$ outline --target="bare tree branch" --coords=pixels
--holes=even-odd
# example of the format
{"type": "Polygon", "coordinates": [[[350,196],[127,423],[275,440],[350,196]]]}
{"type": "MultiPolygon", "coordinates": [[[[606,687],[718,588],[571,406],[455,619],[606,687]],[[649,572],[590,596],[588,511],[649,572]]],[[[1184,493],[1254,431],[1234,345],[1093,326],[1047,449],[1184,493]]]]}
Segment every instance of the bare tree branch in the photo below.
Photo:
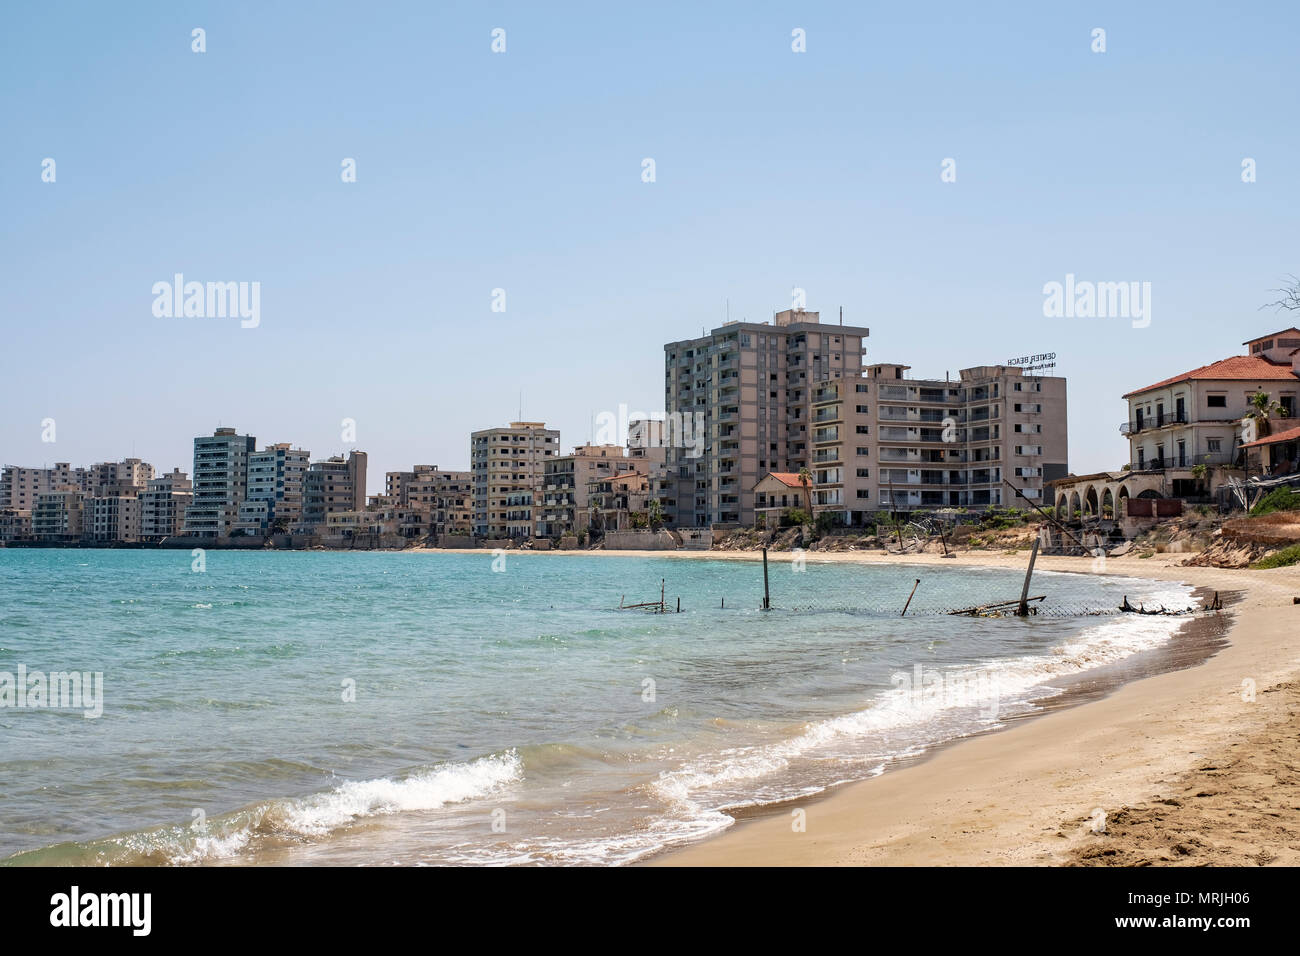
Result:
{"type": "Polygon", "coordinates": [[[1269,291],[1279,295],[1280,299],[1264,304],[1260,309],[1272,307],[1276,311],[1286,310],[1293,311],[1300,311],[1300,279],[1293,275],[1287,275],[1291,285],[1269,291]]]}

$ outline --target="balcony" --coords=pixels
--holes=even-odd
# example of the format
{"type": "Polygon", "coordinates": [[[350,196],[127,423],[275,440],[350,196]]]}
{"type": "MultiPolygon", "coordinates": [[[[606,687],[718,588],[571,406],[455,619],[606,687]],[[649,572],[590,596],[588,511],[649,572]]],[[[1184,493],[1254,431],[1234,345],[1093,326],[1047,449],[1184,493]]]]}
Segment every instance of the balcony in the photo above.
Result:
{"type": "Polygon", "coordinates": [[[1176,412],[1168,414],[1159,414],[1150,419],[1144,418],[1120,424],[1120,434],[1129,435],[1173,425],[1189,424],[1189,417],[1185,412],[1181,413],[1176,412]]]}
{"type": "Polygon", "coordinates": [[[1161,472],[1169,470],[1189,470],[1199,464],[1219,466],[1231,465],[1234,460],[1234,452],[1216,452],[1218,453],[1187,454],[1182,456],[1172,455],[1131,462],[1131,471],[1136,472],[1161,472]]]}

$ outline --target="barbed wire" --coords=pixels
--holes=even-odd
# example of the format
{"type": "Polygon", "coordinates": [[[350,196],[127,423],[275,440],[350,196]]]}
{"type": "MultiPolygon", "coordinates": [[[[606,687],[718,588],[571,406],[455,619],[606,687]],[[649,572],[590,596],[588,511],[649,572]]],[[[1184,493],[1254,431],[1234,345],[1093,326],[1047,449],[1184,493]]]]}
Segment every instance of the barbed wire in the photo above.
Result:
{"type": "MultiPolygon", "coordinates": [[[[901,607],[806,604],[782,605],[774,603],[771,612],[810,613],[833,613],[867,617],[901,617],[901,607]]],[[[1046,605],[1030,603],[1029,612],[1031,616],[1050,618],[1062,618],[1108,616],[1124,613],[1119,607],[1072,604],[1056,604],[1046,605]]],[[[971,613],[974,609],[973,605],[955,606],[913,606],[907,609],[906,617],[933,616],[961,616],[994,617],[1015,616],[1016,607],[983,610],[971,613]]],[[[1192,610],[1170,609],[1168,613],[1192,613],[1192,610]]]]}

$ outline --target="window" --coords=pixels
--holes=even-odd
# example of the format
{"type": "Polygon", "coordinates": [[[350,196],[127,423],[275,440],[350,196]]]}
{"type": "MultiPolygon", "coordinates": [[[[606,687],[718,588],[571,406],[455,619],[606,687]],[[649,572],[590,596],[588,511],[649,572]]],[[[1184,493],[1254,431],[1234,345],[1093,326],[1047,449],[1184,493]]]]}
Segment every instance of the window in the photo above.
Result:
{"type": "Polygon", "coordinates": [[[865,425],[856,425],[856,434],[869,434],[869,426],[865,425]]]}
{"type": "Polygon", "coordinates": [[[1226,408],[1227,404],[1227,398],[1226,394],[1212,394],[1207,396],[1207,407],[1216,408],[1226,408]]]}
{"type": "Polygon", "coordinates": [[[869,469],[865,468],[856,468],[856,476],[860,478],[865,478],[869,477],[869,469]]]}
{"type": "Polygon", "coordinates": [[[1221,449],[1221,439],[1217,438],[1209,438],[1207,441],[1207,451],[1213,453],[1219,452],[1221,449]]]}
{"type": "Polygon", "coordinates": [[[869,448],[865,447],[857,447],[856,452],[857,456],[869,456],[869,448]]]}
{"type": "Polygon", "coordinates": [[[860,383],[855,385],[855,391],[858,393],[868,393],[868,385],[860,383]]]}
{"type": "Polygon", "coordinates": [[[868,405],[857,405],[855,410],[859,413],[866,414],[868,411],[868,405]]]}
{"type": "Polygon", "coordinates": [[[869,499],[869,489],[857,489],[856,495],[858,499],[869,499]]]}

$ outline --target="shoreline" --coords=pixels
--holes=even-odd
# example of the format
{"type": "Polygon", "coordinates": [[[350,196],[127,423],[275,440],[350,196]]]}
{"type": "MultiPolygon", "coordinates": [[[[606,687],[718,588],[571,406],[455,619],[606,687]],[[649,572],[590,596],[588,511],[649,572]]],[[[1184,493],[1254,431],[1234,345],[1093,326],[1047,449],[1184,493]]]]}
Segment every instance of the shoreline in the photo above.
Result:
{"type": "MultiPolygon", "coordinates": [[[[1035,570],[1171,581],[1194,588],[1197,594],[1233,593],[1223,645],[1204,659],[1120,682],[1093,699],[1051,707],[997,730],[948,742],[878,776],[848,783],[804,798],[738,811],[730,828],[696,843],[666,848],[637,863],[650,866],[935,865],[1300,865],[1300,784],[1290,804],[1270,797],[1278,777],[1249,771],[1261,766],[1288,769],[1300,762],[1300,738],[1284,724],[1300,695],[1300,587],[1300,566],[1260,571],[1182,566],[1189,553],[1108,558],[1100,569],[1086,556],[1039,556],[1035,570]],[[1228,790],[1205,789],[1204,777],[1222,774],[1221,765],[1243,767],[1228,790]],[[794,832],[790,811],[805,811],[806,832],[794,832]],[[1244,700],[1246,680],[1254,681],[1253,701],[1244,700]]],[[[948,559],[936,554],[894,555],[876,551],[808,552],[808,563],[858,563],[1024,570],[1028,552],[958,551],[948,559]]],[[[761,552],[566,551],[537,554],[609,554],[629,557],[761,561],[761,552]]],[[[1187,631],[1186,625],[1170,641],[1175,645],[1187,631]]]]}
{"type": "MultiPolygon", "coordinates": [[[[1300,566],[1256,571],[1181,566],[1189,554],[1161,554],[1148,558],[1039,556],[1035,571],[1175,582],[1190,587],[1202,607],[1219,591],[1226,610],[1186,617],[1166,643],[1048,684],[1062,689],[1028,714],[1009,715],[1001,727],[938,743],[876,775],[782,802],[727,811],[735,823],[699,842],[662,848],[633,864],[648,865],[1300,865],[1300,737],[1293,717],[1300,709],[1300,579],[1300,566]],[[791,825],[791,811],[803,811],[806,829],[797,833],[791,825]],[[1254,682],[1251,700],[1242,692],[1245,680],[1254,682]]],[[[926,567],[1024,571],[1028,552],[958,551],[954,555],[806,551],[808,564],[889,564],[913,568],[922,579],[926,567]]],[[[547,551],[514,554],[610,554],[630,557],[762,562],[761,551],[547,551]]],[[[485,549],[406,549],[405,554],[454,553],[493,556],[485,549]]],[[[778,566],[793,553],[776,552],[778,566]]]]}
{"type": "MultiPolygon", "coordinates": [[[[942,744],[920,760],[765,812],[738,813],[734,826],[701,842],[667,849],[643,861],[644,865],[1061,865],[1115,861],[1197,864],[1214,855],[1216,864],[1265,862],[1282,865],[1300,863],[1300,843],[1277,845],[1261,836],[1276,823],[1264,812],[1238,812],[1234,821],[1207,818],[1186,801],[1167,802],[1199,772],[1212,771],[1232,747],[1238,759],[1267,761],[1270,740],[1297,757],[1300,739],[1269,733],[1287,714],[1288,687],[1300,673],[1300,612],[1291,599],[1300,593],[1300,567],[1258,571],[1187,567],[1175,563],[1188,555],[1164,555],[1153,558],[1109,558],[1103,571],[1093,571],[1091,558],[1041,556],[1035,569],[1172,581],[1206,591],[1239,592],[1229,612],[1226,644],[1202,660],[1118,684],[1096,699],[1051,708],[995,731],[942,744]],[[1118,822],[1154,815],[1150,805],[1160,807],[1165,826],[1118,829],[1118,822]],[[805,810],[806,832],[794,832],[786,809],[805,810]],[[1180,812],[1195,831],[1190,841],[1174,816],[1180,812]],[[1093,832],[1102,813],[1114,823],[1108,832],[1093,832]],[[1246,679],[1254,681],[1254,701],[1243,700],[1246,679]],[[1158,844],[1166,837],[1176,849],[1162,855],[1158,844]],[[1221,848],[1228,843],[1240,848],[1235,855],[1221,848]]],[[[857,552],[807,553],[808,561],[1023,568],[1025,556],[960,551],[955,559],[926,555],[897,556],[857,552]]],[[[1269,783],[1243,776],[1226,798],[1247,808],[1268,803],[1269,783]]],[[[1181,642],[1186,626],[1171,641],[1181,642]]]]}

